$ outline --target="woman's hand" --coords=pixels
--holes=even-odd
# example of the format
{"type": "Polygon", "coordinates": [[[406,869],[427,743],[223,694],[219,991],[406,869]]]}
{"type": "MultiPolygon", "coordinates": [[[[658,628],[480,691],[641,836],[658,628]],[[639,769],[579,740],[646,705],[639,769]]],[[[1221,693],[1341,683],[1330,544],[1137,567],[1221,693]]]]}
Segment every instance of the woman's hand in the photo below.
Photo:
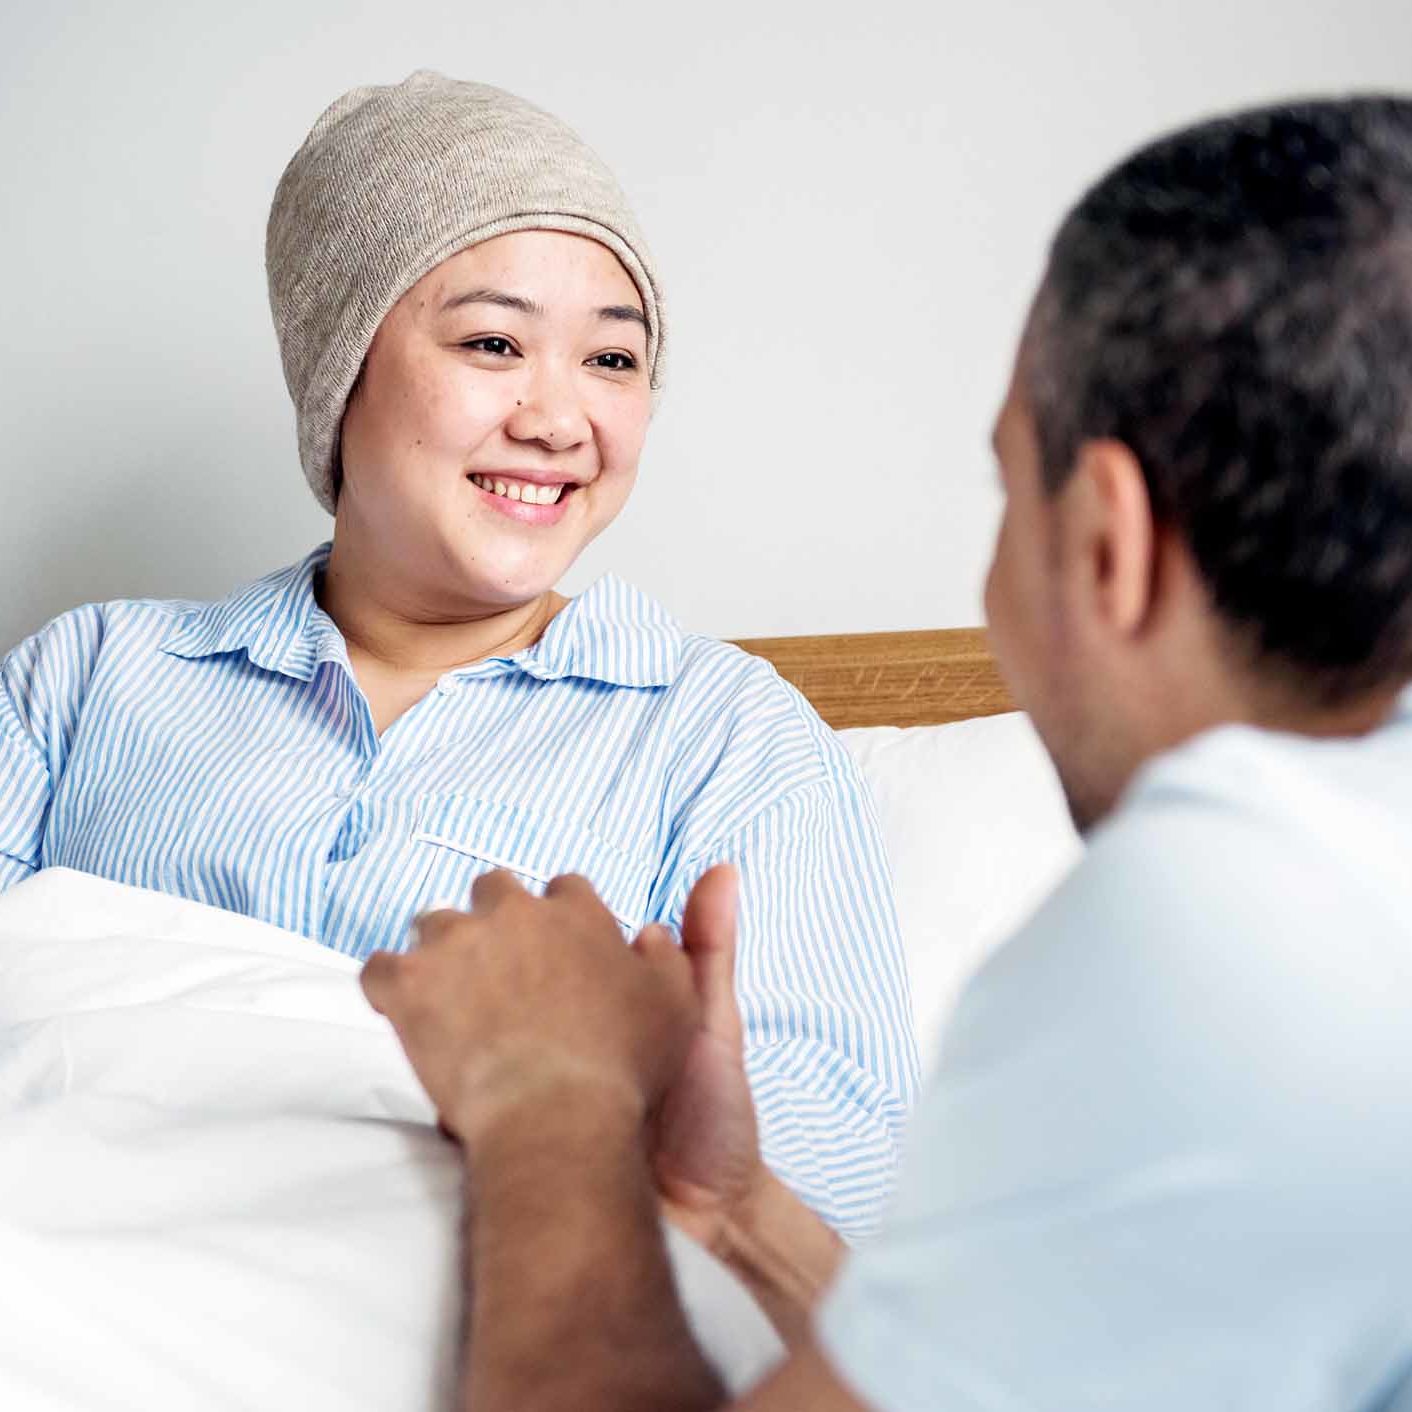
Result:
{"type": "Polygon", "coordinates": [[[706,872],[694,886],[683,915],[682,944],[695,984],[699,1019],[683,1065],[661,1099],[650,1131],[654,1174],[669,1217],[708,1248],[718,1248],[722,1225],[755,1194],[768,1177],[760,1155],[756,1118],[744,1064],[743,1034],[734,981],[737,923],[738,880],[734,867],[722,864],[706,872]]]}

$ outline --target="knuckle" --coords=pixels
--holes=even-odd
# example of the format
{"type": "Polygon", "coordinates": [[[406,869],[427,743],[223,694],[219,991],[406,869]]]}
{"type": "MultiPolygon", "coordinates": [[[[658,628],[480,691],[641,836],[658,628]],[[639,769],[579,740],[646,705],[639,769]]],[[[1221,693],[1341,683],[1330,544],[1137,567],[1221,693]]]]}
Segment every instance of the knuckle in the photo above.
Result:
{"type": "Polygon", "coordinates": [[[468,914],[451,909],[441,909],[419,915],[413,922],[413,946],[408,955],[415,955],[417,950],[441,945],[468,931],[471,925],[471,919],[468,914]]]}
{"type": "Polygon", "coordinates": [[[566,873],[555,876],[547,886],[557,893],[592,892],[592,885],[584,875],[577,873],[566,873]]]}

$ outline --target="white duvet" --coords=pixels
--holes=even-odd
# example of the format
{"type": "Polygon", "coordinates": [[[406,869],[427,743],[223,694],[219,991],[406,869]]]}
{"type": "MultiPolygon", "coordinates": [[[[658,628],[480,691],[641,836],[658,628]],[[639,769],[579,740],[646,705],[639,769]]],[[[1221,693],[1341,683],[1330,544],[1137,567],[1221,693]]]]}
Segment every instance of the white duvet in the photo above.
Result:
{"type": "MultiPolygon", "coordinates": [[[[56,868],[0,896],[0,1407],[7,1409],[444,1409],[451,1406],[461,1301],[458,1286],[459,1165],[389,1027],[363,1001],[355,963],[302,938],[231,914],[56,868]]],[[[779,1355],[779,1343],[745,1289],[709,1255],[669,1229],[676,1275],[697,1334],[734,1389],[751,1381],[779,1355]]]]}

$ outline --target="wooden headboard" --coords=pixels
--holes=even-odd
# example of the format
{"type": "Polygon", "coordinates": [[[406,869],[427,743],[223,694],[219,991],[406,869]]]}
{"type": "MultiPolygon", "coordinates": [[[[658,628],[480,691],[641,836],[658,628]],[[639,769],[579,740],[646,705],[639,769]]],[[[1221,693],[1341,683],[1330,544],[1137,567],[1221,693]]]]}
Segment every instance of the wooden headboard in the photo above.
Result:
{"type": "Polygon", "coordinates": [[[803,692],[826,722],[835,729],[865,726],[938,724],[1016,709],[997,669],[982,629],[966,629],[739,640],[739,646],[772,662],[781,675],[803,692]]]}

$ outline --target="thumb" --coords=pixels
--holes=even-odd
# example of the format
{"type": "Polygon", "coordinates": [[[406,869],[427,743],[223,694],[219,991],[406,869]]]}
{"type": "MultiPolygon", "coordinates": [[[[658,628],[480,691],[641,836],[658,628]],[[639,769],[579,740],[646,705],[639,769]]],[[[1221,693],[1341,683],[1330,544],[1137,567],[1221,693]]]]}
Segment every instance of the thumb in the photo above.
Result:
{"type": "Polygon", "coordinates": [[[681,931],[683,948],[690,960],[702,1009],[704,1028],[735,1043],[740,1037],[741,1025],[734,984],[738,903],[738,873],[732,865],[721,864],[706,871],[693,887],[684,910],[681,931]]]}

